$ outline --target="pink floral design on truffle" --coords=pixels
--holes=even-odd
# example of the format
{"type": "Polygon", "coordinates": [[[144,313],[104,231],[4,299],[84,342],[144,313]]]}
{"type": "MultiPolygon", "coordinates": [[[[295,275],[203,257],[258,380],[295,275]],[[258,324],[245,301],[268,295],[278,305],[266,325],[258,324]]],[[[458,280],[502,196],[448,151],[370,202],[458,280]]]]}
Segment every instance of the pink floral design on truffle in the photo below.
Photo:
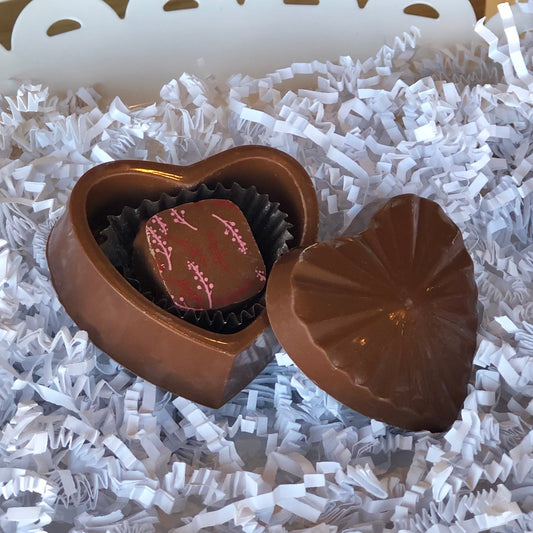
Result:
{"type": "Polygon", "coordinates": [[[214,284],[209,282],[208,276],[204,276],[203,271],[200,271],[199,267],[196,263],[192,261],[188,261],[187,264],[188,269],[194,273],[194,280],[198,281],[197,289],[204,291],[206,295],[208,300],[208,304],[211,309],[212,306],[212,289],[214,288],[214,284]]]}
{"type": "Polygon", "coordinates": [[[189,284],[187,280],[178,280],[170,278],[166,278],[162,278],[166,286],[173,285],[179,288],[175,291],[169,291],[172,301],[178,306],[186,310],[194,310],[195,308],[190,304],[186,303],[185,297],[190,301],[196,301],[198,305],[201,305],[201,297],[189,284]]]}
{"type": "Polygon", "coordinates": [[[175,300],[176,305],[177,305],[183,309],[186,310],[193,310],[195,309],[191,307],[186,304],[183,296],[180,296],[177,302],[175,300]]]}
{"type": "Polygon", "coordinates": [[[239,246],[239,250],[241,253],[246,255],[247,251],[247,245],[240,234],[235,222],[226,220],[222,218],[215,214],[212,214],[212,218],[213,217],[221,222],[225,226],[224,235],[230,235],[232,242],[236,242],[239,246]]]}
{"type": "Polygon", "coordinates": [[[255,270],[256,277],[261,281],[266,281],[266,278],[265,271],[256,267],[255,270]]]}
{"type": "Polygon", "coordinates": [[[168,227],[166,223],[164,222],[160,216],[156,215],[152,216],[152,221],[158,225],[161,232],[165,235],[167,235],[168,231],[168,227]]]}
{"type": "MultiPolygon", "coordinates": [[[[168,245],[166,240],[162,237],[156,229],[150,225],[146,224],[146,233],[148,237],[152,254],[152,255],[161,254],[166,260],[167,268],[170,272],[172,269],[171,254],[172,250],[172,246],[168,245]]],[[[160,225],[161,232],[163,230],[160,225]]],[[[166,227],[164,223],[162,224],[166,227]]]]}
{"type": "Polygon", "coordinates": [[[186,221],[183,215],[185,214],[185,210],[182,209],[179,213],[176,208],[172,208],[170,211],[172,215],[174,222],[185,225],[191,229],[195,231],[199,230],[186,221]]]}

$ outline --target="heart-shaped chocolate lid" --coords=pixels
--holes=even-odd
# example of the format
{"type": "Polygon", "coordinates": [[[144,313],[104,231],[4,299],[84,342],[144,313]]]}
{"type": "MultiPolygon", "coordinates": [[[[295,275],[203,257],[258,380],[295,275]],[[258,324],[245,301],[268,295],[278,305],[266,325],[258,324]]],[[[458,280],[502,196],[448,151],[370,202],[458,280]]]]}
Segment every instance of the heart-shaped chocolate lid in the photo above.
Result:
{"type": "Polygon", "coordinates": [[[67,211],[54,227],[48,240],[47,255],[52,281],[62,304],[79,327],[86,330],[94,343],[121,364],[153,383],[170,391],[211,407],[219,407],[251,381],[272,358],[276,344],[264,311],[250,324],[240,331],[229,334],[215,333],[189,323],[163,310],[132,287],[104,255],[97,240],[102,229],[108,225],[108,215],[119,215],[125,206],[136,207],[144,200],[156,200],[166,193],[171,195],[203,183],[211,187],[219,183],[228,187],[235,183],[245,188],[255,186],[260,194],[266,194],[287,214],[293,236],[292,246],[304,246],[315,242],[317,234],[318,212],[316,193],[308,175],[300,164],[287,154],[268,147],[246,146],[226,151],[187,167],[137,161],[120,161],[97,166],[85,174],[77,183],[71,195],[67,211]]]}
{"type": "Polygon", "coordinates": [[[363,414],[406,429],[440,431],[449,427],[455,420],[466,396],[476,344],[477,316],[477,290],[474,279],[472,261],[465,248],[460,231],[435,202],[412,195],[403,195],[391,199],[373,216],[367,230],[358,236],[335,239],[290,252],[280,258],[272,270],[267,287],[267,305],[272,326],[280,342],[303,372],[333,397],[363,414]]]}

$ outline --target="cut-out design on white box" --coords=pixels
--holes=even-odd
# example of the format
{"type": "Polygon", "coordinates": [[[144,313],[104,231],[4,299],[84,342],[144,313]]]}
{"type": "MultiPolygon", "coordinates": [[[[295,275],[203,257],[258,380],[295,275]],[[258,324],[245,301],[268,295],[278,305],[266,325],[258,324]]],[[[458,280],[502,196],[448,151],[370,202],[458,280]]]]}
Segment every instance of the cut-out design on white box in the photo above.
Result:
{"type": "Polygon", "coordinates": [[[185,9],[194,9],[199,7],[199,3],[194,0],[168,0],[163,7],[163,11],[175,11],[185,9]]]}
{"type": "Polygon", "coordinates": [[[132,104],[155,98],[162,84],[184,73],[211,73],[223,80],[229,75],[239,73],[261,76],[295,62],[334,60],[343,55],[364,59],[377,52],[383,44],[391,44],[395,37],[415,26],[421,30],[421,46],[443,47],[471,42],[474,37],[475,14],[469,0],[337,0],[330,2],[314,0],[130,0],[32,0],[22,9],[13,27],[10,51],[0,45],[0,70],[5,78],[43,82],[58,90],[92,84],[109,96],[118,94],[132,104]]]}
{"type": "Polygon", "coordinates": [[[49,37],[51,37],[72,31],[74,31],[81,28],[81,24],[77,21],[70,19],[64,19],[56,22],[51,25],[46,32],[49,37]]]}
{"type": "Polygon", "coordinates": [[[408,15],[420,16],[432,19],[438,19],[440,16],[439,12],[433,7],[427,4],[421,3],[416,3],[408,6],[404,8],[403,12],[408,15]]]}

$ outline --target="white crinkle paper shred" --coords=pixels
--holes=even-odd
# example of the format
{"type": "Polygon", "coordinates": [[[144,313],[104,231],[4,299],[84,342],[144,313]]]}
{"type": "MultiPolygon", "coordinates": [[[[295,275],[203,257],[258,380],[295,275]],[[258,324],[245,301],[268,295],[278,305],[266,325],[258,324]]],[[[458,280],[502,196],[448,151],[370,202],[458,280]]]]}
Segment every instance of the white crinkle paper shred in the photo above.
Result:
{"type": "MultiPolygon", "coordinates": [[[[185,75],[163,87],[158,102],[129,109],[118,98],[106,105],[93,89],[82,89],[61,99],[40,86],[21,85],[16,96],[0,98],[0,530],[7,532],[195,533],[201,531],[260,533],[411,532],[450,533],[533,530],[533,38],[528,32],[519,40],[509,8],[502,8],[503,39],[480,24],[478,30],[488,44],[478,50],[443,51],[417,59],[415,30],[363,63],[344,57],[338,63],[298,63],[258,80],[239,75],[222,84],[185,75]],[[45,256],[46,235],[63,211],[76,179],[96,163],[130,157],[186,165],[236,145],[252,143],[274,146],[296,157],[312,176],[321,208],[320,238],[352,233],[364,227],[365,207],[402,192],[412,192],[436,200],[461,228],[475,265],[482,319],[469,393],[458,421],[445,434],[407,433],[366,418],[338,403],[310,382],[283,352],[249,387],[216,412],[167,393],[134,376],[97,350],[67,316],[51,287],[45,256]],[[307,89],[285,90],[303,78],[307,89]]],[[[533,10],[531,1],[522,8],[533,10]]]]}

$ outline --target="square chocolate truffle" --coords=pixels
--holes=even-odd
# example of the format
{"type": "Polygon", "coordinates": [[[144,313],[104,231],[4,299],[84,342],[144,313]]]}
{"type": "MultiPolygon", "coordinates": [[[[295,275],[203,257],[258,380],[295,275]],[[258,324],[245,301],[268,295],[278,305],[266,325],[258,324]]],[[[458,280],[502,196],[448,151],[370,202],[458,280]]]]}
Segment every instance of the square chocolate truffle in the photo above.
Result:
{"type": "Polygon", "coordinates": [[[265,286],[266,272],[263,260],[247,220],[237,205],[226,199],[208,199],[184,204],[159,212],[142,224],[134,242],[134,255],[135,267],[144,283],[149,283],[155,294],[161,297],[168,296],[177,307],[186,310],[207,310],[228,308],[245,301],[259,293],[265,286]]]}

